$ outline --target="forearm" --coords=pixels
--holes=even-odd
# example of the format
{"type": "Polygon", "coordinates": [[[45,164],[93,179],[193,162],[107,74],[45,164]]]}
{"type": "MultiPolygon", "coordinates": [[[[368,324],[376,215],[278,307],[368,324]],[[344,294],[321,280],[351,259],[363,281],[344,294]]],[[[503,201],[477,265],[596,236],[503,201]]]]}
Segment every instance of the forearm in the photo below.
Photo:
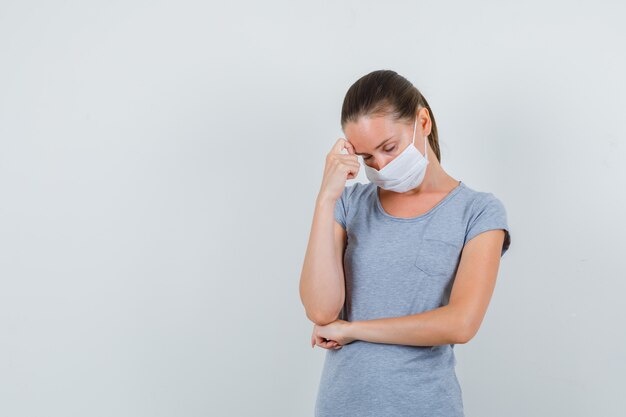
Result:
{"type": "Polygon", "coordinates": [[[397,344],[417,346],[429,346],[464,343],[464,328],[460,312],[452,306],[448,305],[436,309],[406,316],[351,322],[349,326],[349,336],[354,339],[377,343],[397,344]]]}
{"type": "Polygon", "coordinates": [[[316,204],[309,241],[306,252],[300,282],[300,290],[301,298],[309,319],[319,324],[325,324],[333,321],[341,308],[345,298],[343,267],[336,255],[334,236],[334,211],[335,201],[319,197],[316,204]]]}

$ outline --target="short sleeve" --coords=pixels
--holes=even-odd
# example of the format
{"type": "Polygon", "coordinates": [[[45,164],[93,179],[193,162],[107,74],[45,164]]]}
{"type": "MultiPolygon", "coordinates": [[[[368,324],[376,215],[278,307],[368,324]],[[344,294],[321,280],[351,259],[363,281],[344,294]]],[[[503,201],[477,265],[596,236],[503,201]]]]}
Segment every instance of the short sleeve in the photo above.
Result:
{"type": "Polygon", "coordinates": [[[337,222],[346,230],[349,223],[350,216],[350,212],[351,200],[358,199],[358,195],[361,193],[356,190],[362,190],[362,183],[356,182],[350,185],[346,185],[343,190],[339,199],[337,199],[334,210],[334,217],[337,222]]]}
{"type": "Polygon", "coordinates": [[[502,202],[491,193],[487,193],[485,198],[481,199],[475,203],[474,211],[471,215],[466,234],[465,243],[481,233],[490,230],[504,229],[505,233],[505,237],[501,253],[501,257],[508,250],[511,240],[506,211],[502,202]]]}
{"type": "Polygon", "coordinates": [[[341,224],[344,230],[346,230],[347,206],[347,193],[348,187],[344,187],[344,188],[340,197],[336,202],[334,210],[334,216],[336,221],[341,224]]]}

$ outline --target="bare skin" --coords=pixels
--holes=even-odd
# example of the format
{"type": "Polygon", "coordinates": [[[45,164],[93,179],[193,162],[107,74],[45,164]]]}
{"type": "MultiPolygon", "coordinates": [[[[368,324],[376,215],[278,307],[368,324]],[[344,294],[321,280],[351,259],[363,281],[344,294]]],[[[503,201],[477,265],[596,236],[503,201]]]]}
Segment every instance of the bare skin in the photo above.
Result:
{"type": "MultiPolygon", "coordinates": [[[[408,146],[415,146],[424,155],[424,139],[431,131],[432,125],[428,109],[420,108],[417,113],[418,121],[415,143],[412,143],[413,123],[396,122],[389,116],[363,117],[346,125],[344,131],[350,141],[339,140],[329,154],[315,214],[311,236],[315,231],[318,238],[315,242],[310,238],[307,250],[311,261],[326,263],[326,277],[315,275],[309,263],[306,288],[301,281],[301,298],[304,289],[309,302],[308,317],[323,318],[315,321],[311,342],[312,346],[337,349],[355,340],[362,340],[371,342],[420,346],[467,343],[477,332],[484,317],[494,289],[500,260],[500,252],[505,235],[503,230],[492,230],[481,234],[468,242],[464,247],[448,305],[432,310],[408,316],[349,322],[337,319],[345,298],[342,259],[346,241],[346,231],[334,220],[333,208],[343,189],[336,185],[356,176],[353,163],[359,153],[367,165],[380,170],[408,146]],[[345,146],[349,155],[335,156],[345,146]],[[325,312],[317,315],[309,314],[309,310],[325,312]],[[313,276],[318,282],[313,286],[313,276]]],[[[423,182],[416,188],[403,193],[397,193],[379,188],[379,197],[384,210],[389,214],[398,217],[414,217],[423,214],[439,203],[459,182],[444,171],[427,141],[428,163],[423,182]]]]}
{"type": "MultiPolygon", "coordinates": [[[[355,178],[358,173],[360,166],[351,144],[343,139],[338,139],[327,156],[322,183],[316,202],[310,234],[301,274],[300,283],[300,297],[305,308],[307,317],[316,324],[323,325],[334,322],[337,318],[344,303],[345,295],[345,286],[343,266],[343,253],[347,239],[345,230],[334,220],[334,207],[344,188],[347,179],[355,178]],[[345,149],[349,151],[347,155],[341,153],[345,149]]],[[[331,342],[318,336],[314,341],[319,347],[330,348],[331,342]]]]}

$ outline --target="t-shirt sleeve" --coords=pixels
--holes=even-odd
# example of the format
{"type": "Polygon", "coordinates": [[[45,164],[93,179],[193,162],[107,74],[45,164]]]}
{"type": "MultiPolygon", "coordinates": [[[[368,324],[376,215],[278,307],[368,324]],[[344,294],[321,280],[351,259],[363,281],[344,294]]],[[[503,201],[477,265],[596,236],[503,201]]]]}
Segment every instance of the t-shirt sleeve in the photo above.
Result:
{"type": "Polygon", "coordinates": [[[487,193],[485,198],[475,204],[474,211],[471,216],[465,239],[466,243],[473,238],[483,232],[490,230],[502,229],[506,232],[501,253],[501,257],[508,250],[511,240],[508,224],[506,210],[502,202],[491,193],[487,193]]]}
{"type": "Polygon", "coordinates": [[[345,186],[341,194],[339,199],[337,199],[334,210],[334,216],[336,221],[346,230],[349,223],[350,216],[350,212],[351,200],[357,199],[360,193],[356,190],[361,190],[364,188],[361,188],[363,184],[358,182],[353,183],[345,186]]]}
{"type": "Polygon", "coordinates": [[[344,187],[344,188],[340,197],[336,202],[334,210],[334,216],[336,221],[341,224],[344,230],[346,229],[347,207],[347,195],[348,187],[344,187]]]}

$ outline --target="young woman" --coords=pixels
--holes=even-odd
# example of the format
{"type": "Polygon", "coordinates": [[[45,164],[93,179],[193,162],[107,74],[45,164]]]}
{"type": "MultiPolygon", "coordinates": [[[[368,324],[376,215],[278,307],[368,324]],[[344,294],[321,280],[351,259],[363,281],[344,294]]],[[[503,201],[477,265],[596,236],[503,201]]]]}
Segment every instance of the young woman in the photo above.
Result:
{"type": "Polygon", "coordinates": [[[300,296],[309,319],[314,322],[311,344],[327,349],[315,406],[315,417],[463,416],[462,392],[455,373],[454,345],[468,342],[478,331],[494,289],[501,256],[509,249],[510,238],[504,206],[492,193],[477,191],[446,173],[442,167],[435,119],[430,107],[417,88],[394,71],[382,70],[365,75],[350,87],[343,102],[341,125],[347,140],[339,139],[327,156],[322,184],[317,198],[311,231],[300,280],[300,296]],[[346,180],[357,177],[360,166],[357,155],[361,156],[369,183],[346,186],[346,180]]]}

